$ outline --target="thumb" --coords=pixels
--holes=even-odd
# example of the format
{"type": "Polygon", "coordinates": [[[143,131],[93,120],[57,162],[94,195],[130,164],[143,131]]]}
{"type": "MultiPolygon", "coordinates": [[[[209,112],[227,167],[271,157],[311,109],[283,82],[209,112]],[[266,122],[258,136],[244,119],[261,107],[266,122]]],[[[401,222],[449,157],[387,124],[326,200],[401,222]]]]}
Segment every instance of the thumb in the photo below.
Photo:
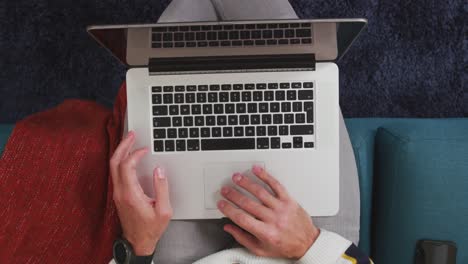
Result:
{"type": "Polygon", "coordinates": [[[170,202],[168,181],[163,169],[159,167],[157,167],[154,171],[153,179],[155,194],[156,204],[155,208],[159,214],[172,214],[172,208],[170,202]]]}

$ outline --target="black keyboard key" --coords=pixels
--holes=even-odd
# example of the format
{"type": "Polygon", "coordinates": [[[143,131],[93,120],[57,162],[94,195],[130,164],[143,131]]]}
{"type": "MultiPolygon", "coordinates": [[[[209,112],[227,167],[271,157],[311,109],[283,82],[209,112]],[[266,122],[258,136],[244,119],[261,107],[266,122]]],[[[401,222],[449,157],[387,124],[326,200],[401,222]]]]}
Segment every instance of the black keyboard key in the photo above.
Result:
{"type": "Polygon", "coordinates": [[[269,147],[269,138],[257,138],[257,149],[268,149],[269,147]]]}
{"type": "Polygon", "coordinates": [[[229,41],[222,41],[220,42],[221,46],[231,46],[231,42],[229,41]]]}
{"type": "Polygon", "coordinates": [[[206,33],[204,32],[197,32],[196,35],[196,40],[201,41],[206,40],[206,33]]]}
{"type": "Polygon", "coordinates": [[[268,104],[269,103],[259,103],[259,113],[265,113],[269,112],[268,107],[269,109],[268,104]]]}
{"type": "Polygon", "coordinates": [[[251,120],[250,123],[253,125],[260,124],[260,115],[252,115],[250,116],[251,120]]]}
{"type": "Polygon", "coordinates": [[[270,143],[271,149],[279,149],[281,146],[281,141],[279,137],[273,137],[269,140],[271,141],[270,143]]]}
{"type": "Polygon", "coordinates": [[[235,127],[234,130],[234,136],[236,137],[240,137],[244,136],[244,131],[243,127],[235,127]]]}
{"type": "Polygon", "coordinates": [[[288,126],[282,125],[284,126],[279,126],[279,135],[283,136],[288,135],[289,135],[289,130],[288,126]]]}
{"type": "Polygon", "coordinates": [[[186,98],[185,99],[186,103],[194,103],[196,100],[196,93],[186,93],[185,96],[186,98]]]}
{"type": "Polygon", "coordinates": [[[198,127],[204,126],[204,116],[196,116],[195,119],[195,126],[200,126],[198,127]]]}
{"type": "Polygon", "coordinates": [[[197,103],[206,103],[207,99],[207,93],[197,93],[197,103]]]}
{"type": "Polygon", "coordinates": [[[213,25],[213,30],[222,30],[222,26],[220,25],[213,25]]]}
{"type": "Polygon", "coordinates": [[[273,37],[273,33],[272,30],[263,30],[262,32],[262,36],[264,39],[268,39],[273,37]]]}
{"type": "Polygon", "coordinates": [[[208,91],[208,85],[198,85],[198,91],[208,91]]]}
{"type": "Polygon", "coordinates": [[[187,150],[190,151],[199,151],[200,149],[200,141],[197,139],[193,139],[191,140],[187,140],[187,150]]]}
{"type": "Polygon", "coordinates": [[[187,42],[186,45],[188,47],[196,47],[197,43],[195,42],[187,42]]]}
{"type": "Polygon", "coordinates": [[[179,104],[184,103],[184,94],[182,93],[177,93],[174,95],[174,99],[175,103],[179,104]]]}
{"type": "Polygon", "coordinates": [[[264,126],[257,126],[256,129],[257,136],[266,136],[267,130],[266,132],[266,127],[264,126]]]}
{"type": "Polygon", "coordinates": [[[242,92],[242,101],[244,102],[248,102],[252,100],[252,93],[250,92],[242,92]]]}
{"type": "Polygon", "coordinates": [[[292,101],[296,100],[297,99],[296,90],[290,90],[288,91],[287,92],[287,100],[292,101]]]}
{"type": "Polygon", "coordinates": [[[248,125],[249,123],[249,115],[240,115],[239,118],[239,124],[242,125],[248,125]]]}
{"type": "Polygon", "coordinates": [[[190,29],[192,31],[200,31],[201,29],[201,27],[199,26],[191,26],[190,29]]]}
{"type": "Polygon", "coordinates": [[[177,129],[173,128],[167,130],[167,134],[168,138],[177,138],[177,129]]]}
{"type": "Polygon", "coordinates": [[[206,137],[210,137],[210,128],[204,127],[200,130],[201,137],[208,138],[206,137]]]}
{"type": "Polygon", "coordinates": [[[189,129],[190,137],[191,138],[198,138],[199,136],[199,128],[191,128],[189,129]]]}
{"type": "Polygon", "coordinates": [[[285,91],[279,90],[281,91],[275,91],[275,100],[278,101],[284,101],[285,99],[285,91]]]}
{"type": "Polygon", "coordinates": [[[232,126],[234,125],[238,125],[238,116],[236,115],[229,115],[228,118],[228,124],[232,126]]]}
{"type": "Polygon", "coordinates": [[[305,123],[305,114],[303,113],[296,113],[295,120],[296,123],[301,124],[305,123]]]}
{"type": "Polygon", "coordinates": [[[301,88],[302,87],[302,83],[298,82],[293,82],[292,84],[292,88],[301,88]]]}
{"type": "Polygon", "coordinates": [[[208,42],[204,41],[199,41],[198,43],[197,41],[197,46],[200,47],[207,47],[208,46],[208,42]]]}
{"type": "Polygon", "coordinates": [[[301,43],[304,44],[311,44],[312,43],[312,39],[308,38],[303,38],[302,40],[301,38],[301,43]]]}
{"type": "Polygon", "coordinates": [[[289,43],[288,39],[280,39],[278,42],[279,45],[288,45],[289,43]]]}
{"type": "Polygon", "coordinates": [[[185,87],[181,85],[177,85],[179,86],[175,86],[175,91],[178,92],[184,92],[185,91],[185,87]]]}
{"type": "Polygon", "coordinates": [[[211,114],[212,114],[213,110],[212,107],[214,107],[210,104],[204,104],[203,107],[203,113],[204,115],[211,114]]]}
{"type": "Polygon", "coordinates": [[[235,46],[242,46],[242,41],[240,40],[234,40],[233,42],[232,40],[232,45],[235,46]]]}
{"type": "Polygon", "coordinates": [[[233,132],[232,127],[223,127],[223,137],[231,137],[233,136],[233,132]]]}
{"type": "Polygon", "coordinates": [[[241,84],[234,84],[233,87],[234,90],[243,90],[243,85],[241,84]]]}
{"type": "Polygon", "coordinates": [[[185,151],[186,149],[186,144],[185,140],[177,140],[176,143],[176,151],[185,151]]]}
{"type": "Polygon", "coordinates": [[[164,148],[163,141],[156,140],[158,141],[154,141],[154,151],[157,152],[163,152],[164,150],[164,148]]]}
{"type": "Polygon", "coordinates": [[[226,116],[217,116],[217,125],[220,126],[225,126],[227,124],[227,120],[226,116]]]}
{"type": "Polygon", "coordinates": [[[240,38],[243,39],[250,39],[250,31],[241,31],[240,34],[240,38]]]}
{"type": "Polygon", "coordinates": [[[206,126],[215,126],[216,124],[216,117],[214,116],[206,116],[206,126]]]}
{"type": "Polygon", "coordinates": [[[289,89],[290,87],[290,83],[280,83],[280,88],[283,89],[289,89]]]}
{"type": "Polygon", "coordinates": [[[290,26],[292,28],[296,28],[300,27],[300,24],[298,23],[291,23],[290,26]]]}
{"type": "Polygon", "coordinates": [[[175,150],[175,144],[174,140],[166,140],[165,143],[165,151],[167,152],[171,152],[175,150]]]}
{"type": "Polygon", "coordinates": [[[184,105],[180,106],[180,111],[181,115],[189,115],[190,113],[190,106],[188,105],[184,105]]]}
{"type": "Polygon", "coordinates": [[[290,42],[290,44],[300,44],[301,43],[300,39],[291,39],[290,42]]]}
{"type": "Polygon", "coordinates": [[[222,85],[221,86],[221,90],[226,91],[226,90],[229,91],[232,89],[232,85],[228,84],[224,84],[222,85]]]}
{"type": "Polygon", "coordinates": [[[218,101],[218,93],[214,92],[210,93],[208,93],[208,102],[213,103],[218,101]]]}
{"type": "MultiPolygon", "coordinates": [[[[217,33],[213,31],[211,31],[207,33],[207,39],[210,40],[217,40],[217,33]]],[[[218,43],[220,42],[215,42],[218,43]]]]}
{"type": "Polygon", "coordinates": [[[267,45],[275,45],[279,42],[275,39],[268,39],[267,41],[267,45]]]}
{"type": "Polygon", "coordinates": [[[163,36],[163,41],[172,41],[173,39],[173,34],[169,32],[168,33],[164,33],[163,36]]]}
{"type": "Polygon", "coordinates": [[[298,93],[298,99],[301,100],[312,100],[313,98],[313,90],[299,90],[298,93]]]}
{"type": "Polygon", "coordinates": [[[184,119],[184,126],[193,126],[193,117],[191,116],[186,116],[182,119],[184,119]]]}
{"type": "Polygon", "coordinates": [[[174,41],[184,41],[184,33],[180,32],[176,32],[178,33],[174,33],[174,41]]]}
{"type": "Polygon", "coordinates": [[[246,26],[246,29],[255,29],[256,27],[256,25],[254,24],[246,24],[245,28],[246,26]]]}
{"type": "Polygon", "coordinates": [[[266,41],[264,40],[255,40],[255,45],[260,46],[262,46],[266,44],[266,41]]]}
{"type": "Polygon", "coordinates": [[[253,100],[256,101],[263,101],[263,93],[260,91],[254,91],[253,94],[253,100]]]}
{"type": "Polygon", "coordinates": [[[244,46],[253,46],[254,45],[254,41],[252,40],[244,40],[243,43],[244,46]]]}
{"type": "Polygon", "coordinates": [[[194,85],[187,85],[186,90],[187,88],[187,92],[192,92],[196,91],[196,86],[194,85]]]}
{"type": "Polygon", "coordinates": [[[182,125],[182,117],[173,117],[172,119],[172,123],[173,127],[181,127],[182,125]]]}
{"type": "Polygon", "coordinates": [[[294,123],[294,115],[292,114],[285,114],[284,117],[284,123],[286,124],[290,124],[294,123]]]}
{"type": "Polygon", "coordinates": [[[278,89],[278,83],[269,83],[268,85],[268,89],[278,89]]]}
{"type": "Polygon", "coordinates": [[[209,87],[210,91],[219,91],[220,89],[220,85],[210,85],[209,87]]]}
{"type": "Polygon", "coordinates": [[[170,127],[171,125],[171,121],[170,117],[160,117],[156,118],[153,118],[153,126],[156,127],[170,127]]]}
{"type": "Polygon", "coordinates": [[[162,40],[162,33],[153,33],[152,36],[152,41],[155,42],[161,42],[162,40]]]}
{"type": "Polygon", "coordinates": [[[249,126],[245,128],[245,136],[255,136],[255,127],[251,126],[249,126]]]}
{"type": "Polygon", "coordinates": [[[280,104],[276,102],[272,102],[271,104],[270,102],[270,112],[274,113],[276,112],[280,112],[280,104]]]}
{"type": "Polygon", "coordinates": [[[178,27],[176,26],[171,26],[173,27],[168,27],[168,31],[173,32],[174,32],[178,31],[178,27]]]}
{"type": "Polygon", "coordinates": [[[233,104],[226,104],[225,107],[225,113],[227,114],[231,114],[235,113],[235,105],[233,104]]]}
{"type": "Polygon", "coordinates": [[[293,111],[296,112],[302,112],[302,102],[293,102],[293,111]]]}
{"type": "Polygon", "coordinates": [[[211,25],[202,25],[201,29],[204,31],[208,31],[211,30],[212,26],[211,28],[211,25]]]}
{"type": "Polygon", "coordinates": [[[239,39],[239,31],[230,31],[229,34],[229,39],[231,40],[235,40],[239,39]]]}
{"type": "Polygon", "coordinates": [[[179,106],[177,105],[170,105],[169,108],[169,114],[172,115],[178,115],[179,113],[179,106]]]}
{"type": "Polygon", "coordinates": [[[282,143],[282,148],[285,149],[290,149],[292,146],[292,144],[290,143],[282,143]]]}
{"type": "Polygon", "coordinates": [[[223,114],[224,112],[224,108],[223,104],[215,104],[214,107],[214,113],[217,114],[223,114]]]}
{"type": "Polygon", "coordinates": [[[256,27],[257,25],[257,29],[266,29],[267,28],[267,24],[257,24],[256,27]]]}
{"type": "Polygon", "coordinates": [[[289,29],[285,30],[285,37],[288,38],[293,38],[295,35],[295,31],[292,29],[289,29]]]}
{"type": "Polygon", "coordinates": [[[271,124],[272,122],[272,118],[271,114],[265,114],[263,115],[262,116],[262,124],[271,124]]]}
{"type": "Polygon", "coordinates": [[[220,43],[217,41],[209,41],[208,44],[210,47],[216,47],[220,46],[220,43]]]}
{"type": "Polygon", "coordinates": [[[230,94],[230,98],[231,102],[239,102],[240,100],[240,92],[231,92],[230,94]]]}
{"type": "Polygon", "coordinates": [[[232,25],[223,25],[223,29],[226,30],[231,30],[235,27],[232,25]]]}
{"type": "Polygon", "coordinates": [[[274,114],[273,117],[273,124],[282,124],[283,122],[283,115],[281,114],[274,114]]]}
{"type": "Polygon", "coordinates": [[[281,112],[285,113],[287,112],[291,112],[291,103],[289,102],[282,102],[281,105],[281,112]]]}
{"type": "Polygon", "coordinates": [[[255,139],[253,138],[233,138],[231,139],[203,139],[201,140],[202,150],[206,151],[221,150],[236,150],[251,149],[255,149],[255,139]]]}
{"type": "Polygon", "coordinates": [[[229,93],[227,92],[223,92],[219,93],[219,101],[222,102],[228,102],[229,100],[229,93]]]}
{"type": "Polygon", "coordinates": [[[185,45],[185,43],[183,42],[175,42],[174,46],[180,48],[180,47],[184,47],[185,45]]]}
{"type": "Polygon", "coordinates": [[[314,122],[313,111],[314,110],[310,110],[306,112],[307,117],[306,118],[306,122],[308,123],[312,123],[314,122]]]}
{"type": "Polygon", "coordinates": [[[195,40],[195,33],[191,32],[186,32],[185,35],[185,41],[191,41],[195,40]]]}
{"type": "Polygon", "coordinates": [[[172,48],[173,47],[173,43],[169,42],[165,42],[167,43],[163,43],[163,48],[172,48]]]}
{"type": "Polygon", "coordinates": [[[156,116],[161,116],[168,115],[168,107],[164,105],[160,106],[153,106],[153,115],[156,116]]]}
{"type": "Polygon", "coordinates": [[[248,113],[257,113],[257,104],[255,103],[249,103],[248,106],[248,113]]]}
{"type": "Polygon", "coordinates": [[[188,138],[188,129],[186,128],[179,128],[178,130],[178,134],[179,138],[188,138]]]}
{"type": "Polygon", "coordinates": [[[304,148],[313,148],[314,147],[314,143],[312,142],[304,142],[304,148]]]}
{"type": "Polygon", "coordinates": [[[228,38],[228,32],[223,31],[219,31],[221,32],[218,32],[218,39],[221,40],[227,40],[228,38]]]}
{"type": "Polygon", "coordinates": [[[221,128],[217,127],[213,127],[212,130],[212,137],[221,137],[221,128]]]}
{"type": "Polygon", "coordinates": [[[314,129],[313,125],[291,125],[290,128],[290,135],[311,135],[314,133],[314,129]]]}
{"type": "Polygon", "coordinates": [[[299,38],[304,38],[311,37],[311,29],[296,29],[296,37],[299,38]]]}
{"type": "Polygon", "coordinates": [[[301,23],[301,27],[311,27],[311,23],[309,22],[304,22],[306,23],[301,23]]]}
{"type": "Polygon", "coordinates": [[[293,147],[296,148],[302,148],[303,146],[303,138],[301,137],[293,137],[293,147]]]}
{"type": "Polygon", "coordinates": [[[259,30],[253,30],[255,31],[251,31],[251,38],[254,39],[260,39],[261,37],[261,31],[259,30]]]}
{"type": "Polygon", "coordinates": [[[152,87],[152,92],[154,93],[158,93],[162,92],[162,87],[160,86],[154,86],[156,87],[152,87]]]}
{"type": "MultiPolygon", "coordinates": [[[[245,90],[254,90],[255,88],[255,84],[249,83],[250,84],[245,84],[245,90]]],[[[257,88],[258,90],[258,86],[257,84],[257,88]]]]}
{"type": "Polygon", "coordinates": [[[277,126],[268,126],[268,136],[277,136],[278,132],[277,126]]]}
{"type": "Polygon", "coordinates": [[[244,103],[240,103],[236,104],[236,113],[246,113],[246,104],[244,103]]]}
{"type": "Polygon", "coordinates": [[[303,84],[303,88],[313,88],[313,82],[304,82],[303,84]]]}
{"type": "Polygon", "coordinates": [[[173,94],[164,94],[163,96],[163,100],[164,104],[172,104],[173,102],[173,94]]]}
{"type": "Polygon", "coordinates": [[[164,92],[173,92],[174,91],[174,87],[172,86],[164,86],[163,89],[164,92]]]}
{"type": "Polygon", "coordinates": [[[193,115],[200,115],[201,113],[201,105],[197,104],[195,105],[191,105],[192,116],[193,115]]]}
{"type": "Polygon", "coordinates": [[[278,30],[274,30],[274,38],[280,39],[278,38],[283,38],[284,34],[284,31],[280,29],[278,30]]]}
{"type": "Polygon", "coordinates": [[[264,94],[264,100],[267,101],[273,101],[274,99],[274,95],[273,91],[265,91],[264,94]]]}
{"type": "Polygon", "coordinates": [[[268,24],[268,28],[272,29],[277,28],[278,28],[278,24],[268,24]]]}
{"type": "Polygon", "coordinates": [[[155,129],[153,130],[154,138],[157,139],[162,139],[166,138],[166,130],[164,129],[155,129]]]}
{"type": "Polygon", "coordinates": [[[304,102],[304,111],[313,111],[313,102],[304,102]]]}
{"type": "Polygon", "coordinates": [[[242,24],[237,24],[233,26],[235,27],[233,28],[238,29],[244,29],[244,25],[242,24]]]}

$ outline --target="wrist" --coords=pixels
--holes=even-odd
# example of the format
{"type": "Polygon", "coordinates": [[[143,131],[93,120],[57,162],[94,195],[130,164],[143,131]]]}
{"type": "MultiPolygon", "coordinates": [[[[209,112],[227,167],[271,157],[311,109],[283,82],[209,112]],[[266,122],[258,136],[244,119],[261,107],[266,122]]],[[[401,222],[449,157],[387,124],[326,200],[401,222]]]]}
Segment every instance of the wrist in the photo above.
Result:
{"type": "Polygon", "coordinates": [[[151,255],[154,253],[156,245],[156,242],[152,241],[133,241],[126,238],[132,246],[134,254],[137,256],[146,256],[151,255]]]}
{"type": "Polygon", "coordinates": [[[305,245],[304,246],[298,253],[295,257],[295,259],[301,259],[313,245],[319,236],[320,234],[320,229],[314,227],[309,233],[307,242],[303,244],[305,245]]]}

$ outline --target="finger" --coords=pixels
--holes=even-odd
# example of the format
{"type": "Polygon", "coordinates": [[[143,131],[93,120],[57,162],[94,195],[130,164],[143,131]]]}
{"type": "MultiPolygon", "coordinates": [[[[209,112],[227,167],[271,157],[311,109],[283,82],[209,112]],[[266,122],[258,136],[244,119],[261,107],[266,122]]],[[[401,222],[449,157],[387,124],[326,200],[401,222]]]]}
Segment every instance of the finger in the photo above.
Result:
{"type": "Polygon", "coordinates": [[[170,214],[172,217],[172,209],[170,201],[169,190],[169,185],[165,173],[163,169],[157,166],[154,171],[153,177],[153,181],[156,199],[156,204],[155,209],[156,207],[157,212],[163,215],[166,214],[170,214]]]}
{"type": "Polygon", "coordinates": [[[244,176],[239,173],[236,173],[232,178],[234,183],[235,183],[250,193],[260,201],[264,204],[270,208],[275,208],[278,206],[279,200],[278,200],[269,192],[262,186],[258,184],[251,181],[251,180],[244,176]]]}
{"type": "Polygon", "coordinates": [[[274,214],[270,209],[259,203],[242,194],[233,188],[227,187],[223,187],[221,190],[221,194],[227,199],[245,211],[259,219],[263,220],[274,219],[274,214]]]}
{"type": "Polygon", "coordinates": [[[126,158],[128,154],[130,149],[134,143],[135,139],[135,135],[133,131],[129,131],[127,135],[121,142],[116,149],[111,159],[115,161],[115,163],[119,164],[122,160],[126,158]]]}
{"type": "Polygon", "coordinates": [[[130,190],[139,194],[143,194],[143,191],[138,181],[136,171],[136,167],[138,163],[143,157],[143,156],[147,154],[148,150],[147,148],[143,148],[137,150],[132,153],[124,160],[120,163],[119,172],[119,177],[123,188],[127,188],[130,190]]]}
{"type": "Polygon", "coordinates": [[[257,165],[253,165],[252,171],[257,177],[268,185],[274,192],[277,196],[278,198],[283,199],[289,197],[287,192],[283,185],[266,171],[261,167],[257,165]]]}
{"type": "Polygon", "coordinates": [[[266,233],[266,225],[262,222],[256,219],[242,210],[234,207],[226,201],[222,200],[218,202],[218,207],[221,212],[227,217],[232,220],[232,221],[243,229],[257,237],[263,237],[266,233]]]}
{"type": "Polygon", "coordinates": [[[258,239],[256,238],[252,235],[238,227],[233,225],[228,224],[226,225],[225,225],[223,229],[227,232],[232,235],[237,242],[246,248],[250,251],[254,253],[258,252],[258,251],[260,247],[258,239]]]}

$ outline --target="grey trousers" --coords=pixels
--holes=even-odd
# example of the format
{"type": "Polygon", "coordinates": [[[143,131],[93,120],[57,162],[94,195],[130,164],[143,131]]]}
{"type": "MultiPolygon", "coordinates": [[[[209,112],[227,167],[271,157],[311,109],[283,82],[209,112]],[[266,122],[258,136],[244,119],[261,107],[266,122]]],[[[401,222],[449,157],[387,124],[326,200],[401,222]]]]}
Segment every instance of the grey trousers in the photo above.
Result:
{"type": "MultiPolygon", "coordinates": [[[[297,15],[287,0],[173,0],[161,16],[158,22],[178,22],[201,21],[232,20],[277,19],[297,18],[297,15]]],[[[222,227],[228,221],[223,219],[216,220],[172,221],[157,246],[154,261],[158,263],[192,263],[206,256],[224,249],[237,245],[231,236],[223,231],[222,227]]],[[[337,233],[357,244],[359,235],[360,201],[357,170],[354,155],[342,115],[340,118],[340,212],[334,217],[317,217],[313,219],[317,226],[337,233]]]]}

